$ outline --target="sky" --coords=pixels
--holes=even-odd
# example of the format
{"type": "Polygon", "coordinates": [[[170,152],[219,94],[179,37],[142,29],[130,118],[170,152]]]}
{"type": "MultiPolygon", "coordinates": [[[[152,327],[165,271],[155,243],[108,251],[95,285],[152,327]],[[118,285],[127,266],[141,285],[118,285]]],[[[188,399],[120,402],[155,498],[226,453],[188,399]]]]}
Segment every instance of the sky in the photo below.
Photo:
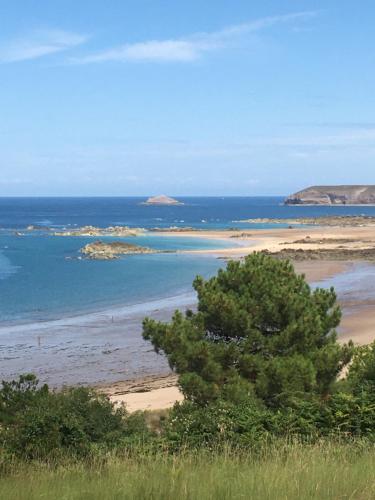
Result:
{"type": "Polygon", "coordinates": [[[144,196],[152,194],[226,196],[286,195],[313,184],[375,184],[375,2],[370,0],[133,0],[0,0],[0,196],[144,196]]]}

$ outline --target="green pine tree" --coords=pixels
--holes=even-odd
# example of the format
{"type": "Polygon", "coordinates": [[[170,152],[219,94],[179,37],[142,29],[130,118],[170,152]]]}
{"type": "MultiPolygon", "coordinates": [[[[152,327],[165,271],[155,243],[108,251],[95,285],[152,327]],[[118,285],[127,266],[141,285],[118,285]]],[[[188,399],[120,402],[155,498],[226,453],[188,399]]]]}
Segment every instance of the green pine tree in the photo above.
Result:
{"type": "Polygon", "coordinates": [[[156,351],[165,353],[171,366],[179,375],[179,384],[186,398],[202,404],[218,399],[240,402],[252,398],[264,401],[269,406],[290,405],[295,399],[327,396],[337,376],[351,358],[352,345],[341,346],[337,343],[335,329],[340,321],[341,315],[334,290],[317,289],[312,290],[302,275],[297,275],[290,262],[277,260],[263,253],[255,253],[245,258],[244,262],[230,261],[225,270],[220,270],[216,276],[206,281],[200,277],[196,278],[193,285],[198,295],[198,312],[187,311],[185,315],[176,311],[170,323],[159,322],[146,318],[143,324],[143,337],[151,341],[156,351]]]}

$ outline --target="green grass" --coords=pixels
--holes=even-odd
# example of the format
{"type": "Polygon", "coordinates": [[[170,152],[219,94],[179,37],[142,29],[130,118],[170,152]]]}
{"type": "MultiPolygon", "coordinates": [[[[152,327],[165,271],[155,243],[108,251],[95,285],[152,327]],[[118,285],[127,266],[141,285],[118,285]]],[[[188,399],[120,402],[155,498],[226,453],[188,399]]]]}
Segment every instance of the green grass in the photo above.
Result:
{"type": "Polygon", "coordinates": [[[182,500],[187,499],[273,499],[375,499],[375,450],[371,445],[322,443],[317,445],[283,444],[270,446],[256,453],[215,452],[211,451],[184,454],[174,457],[161,454],[157,456],[110,458],[105,466],[93,465],[71,465],[54,468],[31,465],[13,469],[11,474],[0,479],[0,498],[10,500],[39,499],[58,500],[83,499],[91,500],[140,499],[182,500]]]}

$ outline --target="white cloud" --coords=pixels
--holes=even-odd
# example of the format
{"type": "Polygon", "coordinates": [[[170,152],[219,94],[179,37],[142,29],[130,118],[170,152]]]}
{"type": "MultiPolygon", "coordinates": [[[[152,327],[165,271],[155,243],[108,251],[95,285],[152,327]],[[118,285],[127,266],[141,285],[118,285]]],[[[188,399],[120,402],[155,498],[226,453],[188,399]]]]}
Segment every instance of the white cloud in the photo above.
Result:
{"type": "Polygon", "coordinates": [[[156,41],[150,41],[128,45],[115,49],[110,50],[94,55],[89,56],[79,61],[87,63],[110,61],[138,61],[143,60],[166,61],[191,61],[197,58],[197,45],[190,42],[182,40],[172,40],[156,41]]]}
{"type": "Polygon", "coordinates": [[[85,56],[81,58],[76,58],[71,61],[75,63],[97,63],[111,61],[116,61],[120,62],[133,61],[176,62],[190,62],[198,59],[205,53],[227,47],[244,36],[253,33],[255,33],[278,24],[288,23],[306,20],[316,15],[316,12],[310,11],[267,17],[250,22],[227,27],[216,32],[198,33],[182,38],[165,40],[152,40],[131,44],[127,44],[85,56]]]}
{"type": "Polygon", "coordinates": [[[0,46],[0,62],[4,63],[8,63],[39,58],[51,54],[67,50],[82,44],[87,40],[87,36],[59,30],[43,30],[34,32],[27,37],[15,39],[7,43],[0,46]]]}

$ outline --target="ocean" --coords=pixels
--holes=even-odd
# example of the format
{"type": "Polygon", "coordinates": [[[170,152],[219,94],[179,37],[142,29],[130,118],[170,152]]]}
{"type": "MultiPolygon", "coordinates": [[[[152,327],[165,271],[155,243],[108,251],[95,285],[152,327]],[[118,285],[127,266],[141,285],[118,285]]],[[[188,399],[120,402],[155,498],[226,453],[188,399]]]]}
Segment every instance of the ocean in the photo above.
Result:
{"type": "MultiPolygon", "coordinates": [[[[295,207],[282,205],[283,197],[214,197],[180,198],[185,204],[181,206],[148,206],[140,204],[145,198],[0,198],[0,324],[42,321],[104,309],[116,305],[129,305],[182,294],[191,291],[191,282],[198,273],[206,277],[215,272],[221,264],[215,257],[171,254],[138,255],[128,256],[116,261],[99,261],[75,260],[80,248],[93,239],[76,237],[53,237],[43,231],[31,232],[21,237],[15,235],[14,231],[23,231],[29,225],[48,227],[55,230],[90,225],[101,227],[116,225],[147,228],[181,226],[209,229],[236,227],[256,229],[273,226],[269,224],[251,224],[235,222],[247,218],[283,218],[305,216],[364,214],[375,215],[375,207],[295,207]]],[[[123,240],[161,250],[175,250],[221,248],[234,243],[183,237],[164,238],[157,233],[123,240]]]]}
{"type": "MultiPolygon", "coordinates": [[[[112,225],[126,225],[132,227],[168,227],[172,225],[200,227],[206,229],[225,228],[233,226],[233,221],[251,218],[285,218],[306,216],[341,215],[375,215],[375,206],[283,206],[283,197],[177,197],[185,204],[180,206],[148,206],[140,204],[146,199],[138,197],[111,198],[101,197],[99,198],[0,198],[0,228],[22,229],[30,224],[54,227],[93,225],[101,227],[112,225]]],[[[237,228],[242,225],[236,222],[237,228]]]]}
{"type": "MultiPolygon", "coordinates": [[[[181,206],[148,206],[140,204],[145,198],[0,198],[0,376],[7,379],[23,371],[35,371],[43,380],[55,385],[80,382],[96,383],[167,371],[165,360],[155,355],[149,345],[143,342],[140,335],[142,318],[151,312],[155,316],[165,317],[164,311],[172,312],[175,307],[195,303],[191,283],[196,275],[211,276],[225,263],[214,255],[166,253],[127,256],[113,261],[78,260],[79,249],[93,239],[82,237],[55,237],[42,230],[29,232],[24,230],[31,225],[59,230],[89,225],[104,227],[115,225],[150,228],[175,226],[214,229],[233,227],[259,229],[273,226],[269,224],[252,224],[235,222],[247,218],[282,218],[333,215],[375,215],[375,207],[303,207],[283,206],[281,197],[211,197],[179,198],[185,204],[181,206]],[[17,236],[15,232],[21,232],[25,236],[17,236]]],[[[161,250],[216,249],[232,246],[239,243],[222,240],[181,237],[164,237],[158,233],[147,234],[123,240],[161,250]]],[[[337,280],[338,287],[348,282],[337,280]]]]}

